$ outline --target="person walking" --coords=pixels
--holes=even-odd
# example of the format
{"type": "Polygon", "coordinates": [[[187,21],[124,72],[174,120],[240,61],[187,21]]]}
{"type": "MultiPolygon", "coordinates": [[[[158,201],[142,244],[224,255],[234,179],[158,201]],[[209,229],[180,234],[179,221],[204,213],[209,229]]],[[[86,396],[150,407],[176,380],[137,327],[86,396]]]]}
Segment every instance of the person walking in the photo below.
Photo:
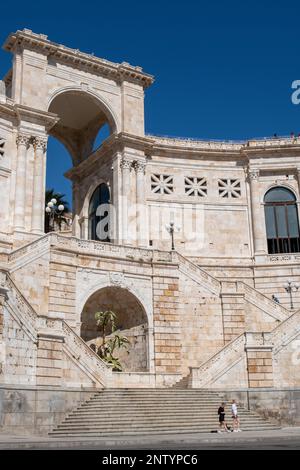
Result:
{"type": "Polygon", "coordinates": [[[232,400],[231,411],[232,411],[233,427],[233,432],[239,432],[241,431],[240,426],[240,421],[239,419],[237,405],[235,400],[232,400]]]}
{"type": "Polygon", "coordinates": [[[218,409],[219,423],[219,428],[220,428],[218,432],[222,432],[222,430],[223,428],[225,432],[230,432],[227,427],[227,425],[225,421],[225,404],[224,401],[218,409]]]}

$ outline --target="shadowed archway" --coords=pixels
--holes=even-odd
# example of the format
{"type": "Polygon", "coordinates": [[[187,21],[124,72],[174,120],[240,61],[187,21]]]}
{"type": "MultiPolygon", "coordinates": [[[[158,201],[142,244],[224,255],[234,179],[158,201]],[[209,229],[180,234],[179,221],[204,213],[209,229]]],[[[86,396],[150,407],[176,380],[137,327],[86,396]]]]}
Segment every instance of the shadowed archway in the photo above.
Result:
{"type": "Polygon", "coordinates": [[[102,102],[92,95],[86,92],[78,90],[66,90],[56,95],[52,100],[49,107],[49,112],[57,114],[59,118],[59,122],[51,129],[50,134],[55,137],[63,143],[71,154],[74,166],[85,159],[95,148],[95,142],[102,128],[106,128],[105,135],[108,136],[116,131],[116,124],[111,113],[102,102]]]}
{"type": "Polygon", "coordinates": [[[146,313],[143,307],[137,298],[130,292],[126,289],[114,286],[112,287],[105,287],[92,294],[85,304],[81,316],[81,337],[95,350],[100,343],[102,338],[96,324],[95,317],[95,313],[99,311],[111,310],[117,315],[116,326],[118,331],[129,339],[130,345],[128,350],[129,354],[124,350],[120,350],[117,354],[123,366],[123,371],[145,371],[149,369],[148,350],[148,322],[146,313]]]}

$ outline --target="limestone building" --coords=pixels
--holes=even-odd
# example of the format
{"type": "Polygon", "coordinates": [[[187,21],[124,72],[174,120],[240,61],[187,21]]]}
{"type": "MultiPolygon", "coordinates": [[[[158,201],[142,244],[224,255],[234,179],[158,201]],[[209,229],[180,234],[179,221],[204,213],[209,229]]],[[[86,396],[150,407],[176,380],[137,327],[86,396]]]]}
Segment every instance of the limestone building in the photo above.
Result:
{"type": "Polygon", "coordinates": [[[25,29],[9,35],[3,49],[12,55],[12,67],[0,83],[0,364],[0,390],[19,395],[28,390],[55,390],[62,393],[95,388],[140,387],[171,387],[185,378],[189,387],[225,390],[252,390],[262,397],[274,397],[279,389],[284,396],[300,388],[300,299],[298,290],[300,253],[299,220],[300,183],[300,139],[292,137],[232,142],[166,138],[144,134],[144,93],[155,79],[140,68],[125,63],[117,64],[52,42],[45,36],[25,29]],[[72,157],[73,167],[66,173],[73,186],[73,235],[54,233],[44,234],[44,206],[47,136],[53,136],[64,144],[72,157]],[[99,337],[93,315],[99,309],[113,309],[118,315],[118,328],[131,339],[130,354],[123,358],[125,369],[123,373],[113,373],[90,347],[99,337]],[[107,123],[111,134],[96,151],[93,147],[98,132],[107,123]],[[175,250],[171,250],[172,234],[175,250]]]}

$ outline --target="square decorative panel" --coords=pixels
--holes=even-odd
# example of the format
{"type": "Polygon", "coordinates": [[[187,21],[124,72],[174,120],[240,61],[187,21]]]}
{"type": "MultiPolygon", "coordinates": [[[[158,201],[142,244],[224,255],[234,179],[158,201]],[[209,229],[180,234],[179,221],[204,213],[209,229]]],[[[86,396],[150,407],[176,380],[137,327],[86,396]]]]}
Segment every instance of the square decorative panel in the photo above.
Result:
{"type": "Polygon", "coordinates": [[[185,177],[185,194],[189,196],[198,196],[203,197],[207,196],[207,182],[206,178],[194,177],[185,177]]]}
{"type": "Polygon", "coordinates": [[[162,194],[172,194],[174,189],[173,176],[161,174],[152,174],[151,177],[151,190],[153,193],[162,194]]]}
{"type": "Polygon", "coordinates": [[[237,198],[241,197],[241,188],[240,181],[235,179],[219,179],[218,182],[218,189],[219,195],[223,198],[237,198]]]}

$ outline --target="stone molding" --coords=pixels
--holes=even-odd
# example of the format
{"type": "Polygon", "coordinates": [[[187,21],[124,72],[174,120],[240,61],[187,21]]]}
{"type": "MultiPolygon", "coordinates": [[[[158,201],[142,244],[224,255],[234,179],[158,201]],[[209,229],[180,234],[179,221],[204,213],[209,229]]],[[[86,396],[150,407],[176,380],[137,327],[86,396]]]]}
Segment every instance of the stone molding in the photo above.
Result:
{"type": "Polygon", "coordinates": [[[63,46],[48,40],[46,35],[33,33],[31,30],[25,29],[23,31],[19,30],[15,33],[11,33],[6,40],[3,48],[7,51],[14,52],[16,47],[23,49],[27,49],[39,51],[48,56],[59,59],[60,61],[85,68],[94,73],[96,72],[109,78],[120,82],[127,81],[137,83],[146,88],[150,86],[154,80],[153,76],[143,72],[142,68],[137,66],[132,66],[128,63],[124,62],[120,64],[96,57],[90,54],[84,53],[78,50],[63,46]]]}

